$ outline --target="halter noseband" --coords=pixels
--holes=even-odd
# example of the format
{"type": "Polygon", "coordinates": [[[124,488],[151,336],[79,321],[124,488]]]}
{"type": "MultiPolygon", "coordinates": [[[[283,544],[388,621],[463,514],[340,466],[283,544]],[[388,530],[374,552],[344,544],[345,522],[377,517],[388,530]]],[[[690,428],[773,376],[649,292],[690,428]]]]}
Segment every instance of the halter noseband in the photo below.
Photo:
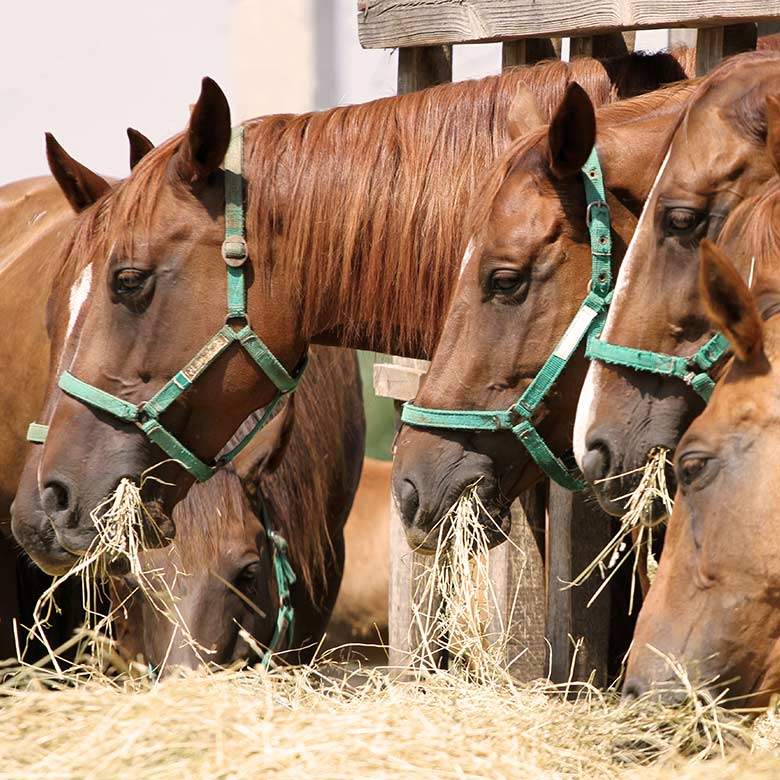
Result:
{"type": "MultiPolygon", "coordinates": [[[[140,404],[131,403],[82,380],[65,370],[60,377],[57,385],[68,395],[123,422],[135,424],[155,444],[199,481],[206,481],[220,468],[234,459],[271,417],[281,399],[296,388],[306,364],[305,358],[293,374],[289,374],[251,327],[246,308],[245,266],[248,256],[244,225],[243,168],[243,126],[233,130],[224,163],[225,201],[225,239],[222,246],[222,255],[227,269],[227,310],[226,323],[173,378],[148,400],[140,404]],[[277,389],[277,395],[267,407],[255,426],[236,445],[212,464],[202,461],[160,422],[160,417],[234,342],[245,350],[277,389]]],[[[43,443],[49,427],[34,422],[28,429],[28,440],[43,443]]]]}
{"type": "Polygon", "coordinates": [[[592,262],[590,283],[586,297],[550,356],[517,401],[509,409],[496,411],[431,409],[419,407],[411,402],[404,404],[401,417],[402,421],[414,426],[476,431],[510,431],[519,439],[533,459],[546,475],[565,488],[575,491],[584,489],[586,483],[553,453],[532,422],[533,416],[586,335],[600,331],[612,296],[611,254],[612,248],[610,212],[607,204],[603,176],[595,146],[582,170],[587,205],[586,220],[590,238],[592,262]]]}

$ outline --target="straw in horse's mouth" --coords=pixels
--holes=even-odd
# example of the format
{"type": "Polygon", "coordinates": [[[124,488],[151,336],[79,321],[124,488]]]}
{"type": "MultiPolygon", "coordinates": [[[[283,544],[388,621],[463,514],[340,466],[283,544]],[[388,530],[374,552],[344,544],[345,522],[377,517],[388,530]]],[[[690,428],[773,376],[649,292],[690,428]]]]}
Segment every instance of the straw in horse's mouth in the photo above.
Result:
{"type": "Polygon", "coordinates": [[[50,617],[57,609],[54,595],[63,582],[75,576],[81,579],[82,603],[85,613],[85,635],[92,638],[90,651],[101,667],[103,653],[107,648],[105,637],[111,638],[114,612],[124,609],[126,602],[137,593],[179,630],[182,641],[190,645],[199,654],[209,652],[194,640],[177,606],[173,592],[159,570],[146,570],[141,554],[147,548],[159,546],[164,537],[157,520],[166,518],[158,502],[145,503],[141,495],[145,479],[139,485],[128,478],[123,478],[112,493],[103,500],[89,515],[96,532],[88,551],[78,556],[75,564],[66,574],[54,578],[51,585],[40,597],[35,608],[27,642],[36,637],[48,649],[54,667],[60,671],[56,656],[48,644],[45,633],[50,617]],[[100,605],[107,600],[112,577],[129,575],[137,588],[114,610],[105,615],[100,605]]]}
{"type": "MultiPolygon", "coordinates": [[[[594,559],[569,585],[579,586],[598,569],[604,580],[587,605],[592,604],[625,561],[634,556],[633,568],[636,575],[643,547],[647,552],[647,577],[651,583],[658,565],[652,553],[653,529],[666,517],[670,516],[673,508],[673,501],[669,493],[666,477],[669,449],[658,447],[649,452],[647,461],[644,466],[600,481],[615,480],[641,471],[641,478],[634,491],[617,499],[625,501],[626,513],[621,517],[619,529],[594,559]],[[660,520],[658,511],[659,507],[663,510],[660,520]],[[630,542],[626,539],[633,534],[634,538],[630,542]]],[[[629,615],[633,608],[635,580],[633,576],[629,604],[629,615]]]]}

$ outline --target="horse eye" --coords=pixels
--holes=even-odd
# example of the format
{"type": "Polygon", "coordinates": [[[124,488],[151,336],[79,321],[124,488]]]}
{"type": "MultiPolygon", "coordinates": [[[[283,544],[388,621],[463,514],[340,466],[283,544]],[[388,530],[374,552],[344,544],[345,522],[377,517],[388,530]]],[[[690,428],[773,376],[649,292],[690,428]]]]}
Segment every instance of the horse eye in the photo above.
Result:
{"type": "Polygon", "coordinates": [[[254,599],[257,593],[259,575],[260,573],[260,561],[256,560],[244,566],[235,578],[234,585],[238,590],[250,599],[254,599]]]}
{"type": "Polygon", "coordinates": [[[490,279],[490,284],[491,292],[505,295],[519,289],[525,280],[525,276],[519,272],[506,269],[498,270],[492,273],[490,279]]]}
{"type": "Polygon", "coordinates": [[[114,277],[113,291],[118,295],[131,295],[141,290],[150,274],[149,272],[131,268],[125,268],[117,271],[114,277]]]}
{"type": "Polygon", "coordinates": [[[679,481],[683,487],[689,487],[697,483],[696,487],[702,487],[710,482],[717,472],[716,463],[716,459],[703,453],[697,452],[682,455],[679,460],[677,469],[679,481]]]}
{"type": "Polygon", "coordinates": [[[687,234],[697,226],[701,218],[701,214],[694,209],[681,207],[675,207],[667,210],[665,217],[667,232],[674,234],[687,234]]]}

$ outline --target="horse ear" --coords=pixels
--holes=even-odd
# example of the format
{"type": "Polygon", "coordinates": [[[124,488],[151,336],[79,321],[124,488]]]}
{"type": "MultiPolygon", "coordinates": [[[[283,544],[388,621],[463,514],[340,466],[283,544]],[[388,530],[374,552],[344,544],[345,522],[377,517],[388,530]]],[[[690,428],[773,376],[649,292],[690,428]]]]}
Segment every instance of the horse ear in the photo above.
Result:
{"type": "Polygon", "coordinates": [[[139,131],[131,127],[127,127],[127,132],[130,148],[130,170],[134,169],[137,164],[154,148],[154,144],[143,134],[139,131]]]}
{"type": "Polygon", "coordinates": [[[514,141],[544,124],[539,107],[538,102],[526,84],[521,82],[517,86],[516,92],[509,109],[507,120],[507,128],[510,139],[514,141]]]}
{"type": "Polygon", "coordinates": [[[229,105],[224,94],[215,81],[207,77],[202,80],[201,94],[191,111],[189,125],[176,156],[176,169],[180,177],[186,182],[192,184],[203,181],[221,166],[229,145],[231,133],[231,121],[229,105]]]}
{"type": "Polygon", "coordinates": [[[778,173],[780,173],[780,96],[776,95],[771,95],[766,97],[767,146],[767,150],[769,157],[778,173]]]}
{"type": "Polygon", "coordinates": [[[237,474],[242,480],[270,474],[279,466],[285,453],[291,435],[295,420],[295,395],[291,394],[287,399],[284,408],[261,430],[254,439],[234,460],[234,467],[237,474]]]}
{"type": "Polygon", "coordinates": [[[593,105],[585,90],[574,81],[567,86],[564,96],[551,121],[548,129],[549,163],[553,173],[561,178],[578,174],[590,155],[596,139],[596,123],[593,105]]]}
{"type": "Polygon", "coordinates": [[[763,334],[761,317],[748,286],[722,251],[709,240],[705,239],[701,242],[700,255],[699,285],[705,309],[711,321],[729,340],[736,357],[743,362],[749,362],[763,352],[763,334]]]}
{"type": "Polygon", "coordinates": [[[77,213],[82,211],[100,198],[111,187],[104,179],[68,155],[51,133],[46,133],[46,155],[51,172],[71,206],[77,213]]]}

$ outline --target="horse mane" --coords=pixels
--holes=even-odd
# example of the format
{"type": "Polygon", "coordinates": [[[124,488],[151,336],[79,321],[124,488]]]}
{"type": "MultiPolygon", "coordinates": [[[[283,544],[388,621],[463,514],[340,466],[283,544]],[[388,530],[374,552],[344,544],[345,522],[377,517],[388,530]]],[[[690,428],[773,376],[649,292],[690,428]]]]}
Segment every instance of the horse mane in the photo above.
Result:
{"type": "MultiPolygon", "coordinates": [[[[341,335],[351,342],[413,355],[432,355],[451,295],[464,247],[463,215],[484,173],[509,144],[505,121],[521,82],[536,96],[542,116],[549,119],[570,81],[578,81],[597,106],[685,76],[692,57],[684,48],[671,53],[626,55],[604,62],[582,57],[569,63],[554,60],[508,70],[500,75],[439,86],[405,95],[308,114],[269,116],[246,122],[245,152],[248,189],[247,224],[251,258],[270,273],[278,265],[300,294],[303,334],[313,338],[323,310],[338,309],[349,324],[341,335]]],[[[131,256],[134,229],[149,230],[159,190],[167,180],[168,165],[182,138],[180,133],[151,151],[107,198],[107,221],[111,226],[104,236],[103,251],[113,246],[131,256]]]]}
{"type": "Polygon", "coordinates": [[[727,247],[737,240],[744,256],[756,258],[756,269],[760,274],[775,271],[780,263],[780,177],[774,176],[758,190],[756,194],[743,200],[733,208],[721,230],[718,243],[727,247]]]}
{"type": "MultiPolygon", "coordinates": [[[[308,367],[296,393],[296,419],[285,454],[275,472],[258,476],[259,490],[274,527],[287,541],[292,565],[311,596],[315,599],[328,573],[328,564],[333,550],[331,532],[340,530],[350,509],[345,497],[355,485],[363,448],[363,410],[360,378],[354,351],[315,346],[311,351],[308,367]]],[[[225,544],[236,538],[235,523],[241,524],[240,537],[247,512],[252,512],[252,502],[232,465],[217,472],[207,484],[196,484],[173,512],[178,534],[174,543],[184,571],[195,571],[209,565],[225,544]]],[[[254,425],[255,417],[250,417],[232,440],[236,442],[254,425]]]]}
{"type": "Polygon", "coordinates": [[[463,214],[485,171],[508,144],[505,119],[521,82],[536,96],[543,117],[550,117],[571,80],[579,82],[599,105],[633,90],[645,89],[651,72],[671,80],[685,77],[679,61],[671,54],[650,55],[634,54],[604,63],[584,58],[569,63],[554,61],[508,70],[500,75],[435,87],[413,93],[317,113],[261,119],[248,124],[246,147],[250,175],[248,224],[253,256],[268,267],[282,266],[301,294],[303,331],[312,338],[323,310],[336,307],[350,324],[344,338],[378,349],[416,355],[430,355],[435,348],[463,252],[463,214]]]}

